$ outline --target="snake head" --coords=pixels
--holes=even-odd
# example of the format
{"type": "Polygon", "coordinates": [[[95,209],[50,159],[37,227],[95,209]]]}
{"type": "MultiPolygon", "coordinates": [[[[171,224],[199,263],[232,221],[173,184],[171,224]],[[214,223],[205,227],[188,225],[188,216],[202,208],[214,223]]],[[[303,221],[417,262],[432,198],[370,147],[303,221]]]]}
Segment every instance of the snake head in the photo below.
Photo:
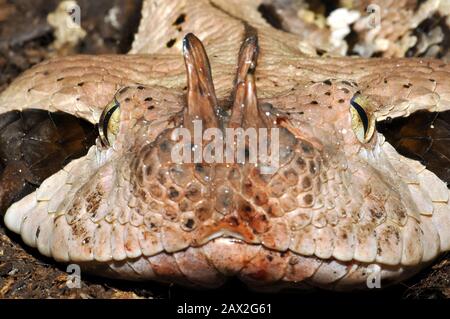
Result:
{"type": "Polygon", "coordinates": [[[62,171],[48,179],[37,192],[37,200],[42,196],[51,200],[45,207],[28,197],[10,208],[4,220],[10,229],[21,233],[26,243],[39,249],[43,254],[64,262],[75,261],[96,272],[129,278],[148,278],[212,286],[222,283],[224,276],[237,275],[249,282],[259,285],[282,283],[293,284],[307,280],[311,284],[324,286],[339,281],[342,286],[360,285],[365,282],[367,272],[376,267],[384,277],[399,280],[450,247],[448,191],[444,183],[418,163],[399,155],[376,129],[375,121],[385,115],[386,103],[362,83],[337,79],[314,81],[275,97],[258,99],[256,83],[259,49],[256,35],[247,36],[239,53],[233,92],[230,97],[220,100],[216,96],[211,68],[203,45],[193,34],[184,37],[183,52],[187,77],[187,87],[184,91],[155,86],[135,85],[120,89],[102,113],[99,124],[100,138],[85,158],[72,162],[62,171]],[[33,218],[25,218],[27,207],[39,206],[33,218]],[[48,190],[60,180],[66,181],[60,188],[48,190]]]}
{"type": "Polygon", "coordinates": [[[335,258],[341,261],[378,262],[392,266],[415,265],[436,255],[441,248],[436,240],[431,250],[424,250],[424,246],[435,239],[437,231],[431,234],[423,232],[420,225],[432,230],[430,217],[435,208],[434,203],[449,200],[445,184],[418,164],[399,155],[376,130],[376,117],[384,106],[355,82],[333,79],[311,83],[300,92],[270,99],[258,99],[256,85],[258,49],[257,37],[249,36],[240,49],[233,93],[228,103],[219,103],[216,97],[208,58],[200,41],[190,33],[184,40],[184,53],[187,75],[187,91],[185,97],[155,98],[149,88],[122,90],[116,98],[127,111],[120,121],[123,126],[118,138],[132,155],[126,165],[132,188],[132,208],[141,212],[157,212],[160,224],[171,223],[171,236],[165,236],[164,250],[171,252],[203,245],[216,238],[226,236],[279,251],[290,249],[303,255],[314,255],[322,259],[335,258]],[[151,108],[151,104],[173,101],[180,101],[164,108],[164,114],[157,115],[151,108]],[[438,191],[425,190],[420,179],[433,181],[438,191]],[[258,156],[265,146],[267,158],[258,156]],[[145,103],[144,96],[151,96],[151,103],[145,103]],[[127,118],[140,116],[141,120],[131,121],[127,118]],[[240,162],[237,156],[241,150],[243,157],[240,162]],[[294,239],[291,234],[301,234],[294,239]]]}

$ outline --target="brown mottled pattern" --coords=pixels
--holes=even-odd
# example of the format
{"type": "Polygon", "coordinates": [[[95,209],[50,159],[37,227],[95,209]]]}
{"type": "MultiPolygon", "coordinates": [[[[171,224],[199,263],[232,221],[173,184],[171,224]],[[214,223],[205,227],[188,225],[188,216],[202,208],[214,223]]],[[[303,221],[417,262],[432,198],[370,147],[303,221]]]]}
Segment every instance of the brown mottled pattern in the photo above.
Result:
{"type": "Polygon", "coordinates": [[[259,289],[315,286],[340,289],[365,286],[370,273],[379,272],[383,286],[403,279],[419,270],[441,253],[450,249],[450,219],[449,192],[445,183],[418,162],[401,156],[378,132],[366,143],[359,142],[351,127],[350,100],[357,92],[371,100],[368,114],[378,120],[406,116],[418,110],[442,111],[450,109],[450,66],[436,60],[400,59],[321,58],[303,53],[296,37],[271,28],[262,19],[252,1],[239,1],[241,10],[231,1],[167,1],[149,0],[144,4],[141,26],[130,56],[74,56],[47,61],[24,73],[0,97],[0,110],[4,112],[31,107],[68,112],[96,123],[103,109],[121,87],[116,97],[120,105],[120,128],[113,146],[108,148],[97,142],[84,157],[73,161],[43,183],[39,189],[11,206],[4,219],[8,227],[21,235],[25,243],[60,262],[79,263],[92,273],[135,280],[156,280],[208,287],[220,286],[229,276],[236,276],[259,289]],[[273,106],[268,116],[281,129],[282,165],[274,174],[262,177],[252,165],[176,165],[167,160],[173,143],[169,133],[195,116],[214,119],[213,107],[221,107],[225,124],[243,116],[242,125],[249,127],[262,127],[270,121],[256,111],[269,104],[273,106]],[[238,62],[241,45],[248,39],[249,25],[256,29],[260,48],[256,70],[249,71],[238,62]],[[193,31],[203,42],[210,61],[215,94],[198,44],[184,52],[188,69],[188,84],[181,49],[182,36],[193,31]],[[239,100],[245,101],[244,115],[234,111],[239,100]],[[182,26],[172,24],[181,13],[186,15],[182,26]]]}

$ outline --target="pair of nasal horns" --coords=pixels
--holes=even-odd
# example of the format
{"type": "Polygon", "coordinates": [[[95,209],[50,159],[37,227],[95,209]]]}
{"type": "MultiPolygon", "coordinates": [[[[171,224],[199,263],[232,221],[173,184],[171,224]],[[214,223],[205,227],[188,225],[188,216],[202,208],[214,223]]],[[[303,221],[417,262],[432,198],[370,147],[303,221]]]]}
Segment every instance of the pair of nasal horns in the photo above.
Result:
{"type": "MultiPolygon", "coordinates": [[[[202,119],[204,128],[219,127],[219,116],[220,110],[215,92],[209,60],[204,47],[200,40],[194,34],[190,33],[185,36],[183,43],[183,52],[187,75],[187,107],[184,114],[184,126],[193,131],[193,121],[202,119]]],[[[264,125],[265,121],[261,118],[261,114],[258,107],[255,79],[255,72],[258,55],[258,43],[256,34],[245,39],[241,47],[238,58],[234,92],[234,99],[232,107],[231,114],[228,124],[229,127],[241,127],[245,128],[252,127],[257,128],[264,125]]]]}

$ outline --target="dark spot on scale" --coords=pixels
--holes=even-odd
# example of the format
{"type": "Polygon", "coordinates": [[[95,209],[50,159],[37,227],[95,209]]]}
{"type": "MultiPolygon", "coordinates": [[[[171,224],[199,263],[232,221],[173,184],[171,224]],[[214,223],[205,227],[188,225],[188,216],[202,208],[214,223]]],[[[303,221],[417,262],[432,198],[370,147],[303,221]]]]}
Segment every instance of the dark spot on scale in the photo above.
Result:
{"type": "Polygon", "coordinates": [[[126,87],[122,88],[119,92],[119,94],[122,94],[126,92],[127,90],[128,92],[129,87],[126,87]]]}
{"type": "Polygon", "coordinates": [[[387,84],[388,82],[388,80],[386,79],[384,79],[384,83],[387,84]]]}
{"type": "Polygon", "coordinates": [[[140,90],[143,90],[144,88],[145,87],[141,85],[137,87],[139,91],[140,90]]]}
{"type": "Polygon", "coordinates": [[[409,83],[402,86],[405,88],[410,88],[411,86],[411,84],[409,83]]]}
{"type": "Polygon", "coordinates": [[[241,218],[246,221],[251,221],[255,216],[253,208],[249,202],[245,200],[241,200],[238,205],[238,213],[241,218]]]}
{"type": "Polygon", "coordinates": [[[311,179],[307,176],[303,178],[302,183],[302,187],[305,189],[307,189],[311,187],[312,183],[311,184],[311,179]]]}
{"type": "Polygon", "coordinates": [[[325,50],[321,49],[316,49],[316,52],[318,56],[322,56],[327,52],[325,50]]]}
{"type": "Polygon", "coordinates": [[[309,154],[313,152],[313,148],[312,145],[306,142],[302,142],[301,145],[302,150],[306,153],[309,154]]]}
{"type": "Polygon", "coordinates": [[[430,82],[436,82],[436,80],[434,79],[429,79],[430,82]]]}
{"type": "Polygon", "coordinates": [[[36,234],[35,235],[36,239],[39,237],[41,229],[39,225],[36,231],[36,234]]]}
{"type": "Polygon", "coordinates": [[[331,86],[332,84],[331,80],[328,79],[322,82],[325,84],[331,86]]]}
{"type": "Polygon", "coordinates": [[[309,170],[311,174],[315,174],[316,173],[318,169],[317,166],[314,161],[310,160],[309,163],[309,170]]]}
{"type": "Polygon", "coordinates": [[[313,196],[310,194],[308,194],[304,196],[303,199],[305,204],[310,205],[312,204],[313,200],[313,196]]]}
{"type": "Polygon", "coordinates": [[[80,87],[84,86],[85,83],[83,82],[79,82],[81,83],[76,84],[80,87]]]}
{"type": "Polygon", "coordinates": [[[234,216],[232,216],[227,220],[230,226],[235,227],[239,226],[239,224],[240,224],[238,219],[234,216]]]}
{"type": "Polygon", "coordinates": [[[329,91],[325,92],[326,97],[327,96],[330,96],[332,94],[330,93],[332,92],[329,91]]]}
{"type": "Polygon", "coordinates": [[[267,195],[264,193],[257,193],[254,198],[255,199],[255,203],[259,206],[261,206],[267,203],[268,199],[267,195]]]}
{"type": "Polygon", "coordinates": [[[332,106],[328,106],[328,109],[332,109],[332,106]]]}
{"type": "Polygon", "coordinates": [[[153,100],[153,98],[152,97],[148,97],[144,99],[146,100],[144,101],[149,102],[153,100]]]}
{"type": "Polygon", "coordinates": [[[153,110],[155,108],[154,105],[150,105],[150,107],[149,105],[147,109],[149,110],[153,110]]]}
{"type": "Polygon", "coordinates": [[[167,47],[169,48],[174,47],[172,46],[176,43],[176,39],[172,38],[174,39],[170,39],[166,44],[167,47]]]}
{"type": "Polygon", "coordinates": [[[252,207],[248,204],[242,206],[242,211],[243,211],[247,213],[253,212],[251,211],[253,210],[252,207]]]}
{"type": "Polygon", "coordinates": [[[376,210],[372,209],[370,211],[372,216],[377,219],[379,219],[383,217],[383,212],[381,211],[376,210]]]}
{"type": "Polygon", "coordinates": [[[342,91],[347,94],[349,93],[349,90],[346,88],[341,88],[341,92],[342,91]]]}
{"type": "Polygon", "coordinates": [[[269,215],[273,215],[273,211],[274,209],[272,205],[268,207],[267,212],[269,215]]]}
{"type": "Polygon", "coordinates": [[[29,94],[33,88],[29,88],[27,91],[29,94]]]}
{"type": "Polygon", "coordinates": [[[195,213],[197,217],[200,221],[205,221],[211,217],[211,210],[207,207],[203,205],[199,207],[195,210],[195,213]]]}
{"type": "Polygon", "coordinates": [[[304,158],[298,157],[296,161],[297,166],[301,169],[304,169],[306,166],[306,162],[302,159],[304,158]]]}
{"type": "Polygon", "coordinates": [[[173,24],[174,25],[179,25],[185,22],[186,15],[185,13],[181,13],[177,18],[173,24]]]}
{"type": "Polygon", "coordinates": [[[266,259],[270,262],[274,261],[273,260],[273,256],[269,255],[266,255],[266,259]]]}
{"type": "Polygon", "coordinates": [[[45,76],[48,76],[50,73],[47,71],[43,72],[44,77],[45,76]]]}
{"type": "Polygon", "coordinates": [[[126,99],[125,97],[125,102],[130,102],[131,100],[131,99],[127,97],[126,99]]]}
{"type": "Polygon", "coordinates": [[[165,152],[169,151],[169,144],[167,140],[163,141],[160,145],[160,147],[161,151],[165,152]]]}
{"type": "Polygon", "coordinates": [[[58,82],[62,81],[64,78],[65,77],[60,77],[62,78],[58,78],[57,81],[58,82]]]}
{"type": "Polygon", "coordinates": [[[174,187],[170,187],[168,192],[169,198],[173,200],[174,199],[175,199],[179,196],[179,192],[174,187]]]}
{"type": "Polygon", "coordinates": [[[318,103],[318,102],[314,100],[313,102],[312,100],[310,104],[317,105],[318,103]]]}
{"type": "Polygon", "coordinates": [[[341,82],[344,84],[350,86],[351,86],[353,85],[349,82],[344,80],[344,81],[341,82]]]}
{"type": "Polygon", "coordinates": [[[152,174],[153,170],[153,166],[151,165],[147,165],[145,168],[145,173],[148,177],[149,176],[152,174]]]}
{"type": "Polygon", "coordinates": [[[185,223],[185,227],[189,229],[192,229],[195,223],[193,219],[189,218],[190,219],[187,219],[185,223]]]}
{"type": "Polygon", "coordinates": [[[76,101],[80,101],[80,97],[78,97],[77,96],[76,101]]]}
{"type": "Polygon", "coordinates": [[[345,100],[344,99],[340,99],[339,98],[338,103],[344,103],[345,100]]]}
{"type": "Polygon", "coordinates": [[[200,173],[204,172],[204,168],[202,164],[200,163],[196,163],[195,166],[195,171],[196,171],[200,173]]]}

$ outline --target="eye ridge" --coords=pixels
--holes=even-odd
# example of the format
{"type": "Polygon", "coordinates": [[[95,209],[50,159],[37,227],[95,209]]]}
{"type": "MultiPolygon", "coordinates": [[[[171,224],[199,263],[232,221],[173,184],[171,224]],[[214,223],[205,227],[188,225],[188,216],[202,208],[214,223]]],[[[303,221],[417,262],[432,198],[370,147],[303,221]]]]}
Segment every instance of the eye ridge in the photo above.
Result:
{"type": "Polygon", "coordinates": [[[364,134],[366,135],[368,131],[369,123],[369,119],[366,112],[365,111],[362,106],[357,103],[355,99],[359,97],[359,95],[355,95],[351,100],[350,103],[352,107],[356,110],[362,122],[364,130],[364,134]]]}
{"type": "Polygon", "coordinates": [[[116,98],[115,97],[113,101],[114,105],[110,108],[109,107],[108,111],[101,116],[100,121],[101,132],[100,136],[103,136],[105,146],[109,146],[109,142],[107,132],[108,134],[108,127],[109,121],[111,117],[117,109],[118,108],[120,107],[120,103],[118,102],[116,98]]]}

